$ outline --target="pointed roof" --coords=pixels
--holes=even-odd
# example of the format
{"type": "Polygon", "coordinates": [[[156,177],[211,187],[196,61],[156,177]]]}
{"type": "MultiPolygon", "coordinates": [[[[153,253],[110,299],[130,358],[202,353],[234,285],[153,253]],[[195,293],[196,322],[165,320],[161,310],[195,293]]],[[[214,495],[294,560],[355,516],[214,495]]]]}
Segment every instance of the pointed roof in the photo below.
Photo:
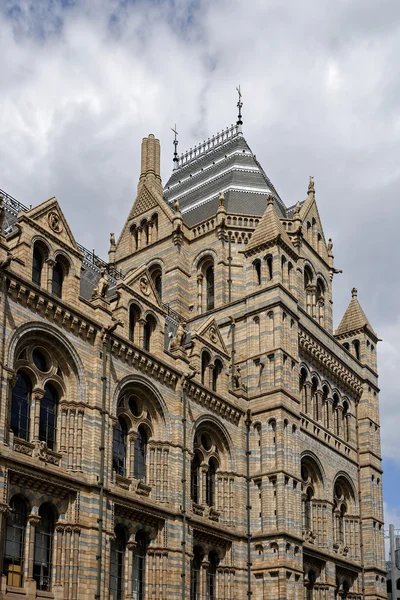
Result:
{"type": "Polygon", "coordinates": [[[174,171],[164,187],[164,199],[169,206],[173,206],[175,200],[179,199],[184,222],[189,226],[193,226],[215,215],[218,207],[218,197],[222,191],[225,196],[225,206],[228,213],[245,215],[262,216],[265,209],[265,195],[273,194],[277,212],[284,218],[286,215],[286,208],[269,178],[267,176],[243,136],[240,124],[235,124],[180,156],[175,164],[174,171]]]}
{"type": "Polygon", "coordinates": [[[372,335],[376,338],[378,338],[367,318],[357,298],[357,288],[352,288],[352,297],[348,307],[334,335],[338,336],[346,334],[356,330],[367,328],[372,335]]]}
{"type": "Polygon", "coordinates": [[[269,194],[267,202],[267,207],[250,240],[246,247],[245,252],[247,253],[259,247],[263,246],[276,239],[280,238],[285,244],[289,248],[294,252],[295,250],[291,241],[288,235],[284,229],[275,209],[273,196],[269,194]]]}

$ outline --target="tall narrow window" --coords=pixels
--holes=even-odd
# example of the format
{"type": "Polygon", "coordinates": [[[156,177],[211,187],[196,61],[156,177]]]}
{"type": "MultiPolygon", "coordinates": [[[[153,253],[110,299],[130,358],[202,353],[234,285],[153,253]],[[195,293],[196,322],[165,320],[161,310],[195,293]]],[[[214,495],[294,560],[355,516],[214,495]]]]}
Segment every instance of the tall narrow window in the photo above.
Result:
{"type": "Polygon", "coordinates": [[[294,287],[294,283],[293,278],[294,280],[293,273],[293,267],[292,263],[289,262],[288,265],[288,284],[289,290],[291,290],[292,291],[294,287]]]}
{"type": "Polygon", "coordinates": [[[155,288],[160,299],[162,298],[162,272],[160,266],[156,265],[150,269],[150,274],[155,288]]]}
{"type": "Polygon", "coordinates": [[[57,411],[58,401],[58,395],[54,387],[50,384],[46,384],[44,390],[44,395],[41,401],[40,410],[39,439],[46,442],[48,448],[53,450],[55,446],[56,436],[57,411]]]}
{"type": "Polygon", "coordinates": [[[355,340],[351,343],[353,344],[354,351],[355,357],[356,355],[357,360],[360,360],[360,344],[359,340],[355,340]]]}
{"type": "Polygon", "coordinates": [[[136,535],[136,542],[137,544],[133,556],[132,584],[133,588],[133,592],[132,597],[136,600],[144,600],[145,596],[145,565],[147,546],[147,537],[143,531],[139,531],[136,535]]]}
{"type": "Polygon", "coordinates": [[[191,463],[191,498],[194,503],[199,504],[200,500],[199,494],[200,488],[200,462],[199,458],[196,453],[191,463]]]}
{"type": "Polygon", "coordinates": [[[33,254],[32,271],[32,282],[40,286],[41,284],[41,280],[43,265],[43,255],[41,251],[35,243],[33,254]]]}
{"type": "Polygon", "coordinates": [[[209,384],[208,377],[207,378],[208,371],[207,371],[210,361],[210,356],[207,352],[203,352],[202,355],[202,362],[201,377],[201,381],[203,385],[207,385],[209,384]]]}
{"type": "Polygon", "coordinates": [[[190,600],[200,600],[200,579],[201,575],[200,573],[202,558],[202,553],[200,547],[195,547],[194,551],[194,555],[190,567],[190,600]]]}
{"type": "Polygon", "coordinates": [[[268,255],[265,257],[267,268],[267,275],[269,280],[272,280],[273,276],[273,259],[272,255],[268,255]]]}
{"type": "Polygon", "coordinates": [[[53,268],[52,285],[52,293],[60,298],[62,297],[62,291],[64,276],[64,271],[62,265],[57,260],[53,268]]]}
{"type": "Polygon", "coordinates": [[[147,436],[144,428],[140,426],[138,429],[138,435],[135,440],[134,449],[134,478],[141,480],[145,480],[146,476],[146,464],[147,442],[147,436]]]}
{"type": "Polygon", "coordinates": [[[32,390],[31,382],[28,376],[22,372],[18,372],[17,377],[17,381],[12,393],[11,418],[11,429],[16,437],[28,440],[29,430],[29,414],[31,390],[32,390]]]}
{"type": "Polygon", "coordinates": [[[311,530],[312,528],[312,492],[311,488],[308,488],[306,492],[306,496],[304,502],[304,526],[305,530],[311,530]]]}
{"type": "Polygon", "coordinates": [[[210,265],[206,270],[205,277],[206,275],[206,309],[211,311],[214,307],[214,267],[210,265]]]}
{"type": "Polygon", "coordinates": [[[214,459],[210,459],[206,476],[206,503],[209,507],[213,507],[215,503],[215,490],[216,468],[216,464],[214,459]]]}
{"type": "Polygon", "coordinates": [[[152,338],[153,333],[156,327],[156,324],[154,320],[151,316],[148,316],[144,325],[143,334],[143,346],[145,350],[149,351],[151,350],[152,338]]]}
{"type": "Polygon", "coordinates": [[[10,502],[10,511],[7,517],[5,536],[4,561],[4,572],[7,581],[7,585],[17,587],[22,587],[23,583],[24,560],[25,548],[25,536],[27,517],[27,513],[26,504],[22,498],[18,496],[14,496],[10,502]]]}
{"type": "Polygon", "coordinates": [[[124,596],[124,558],[127,540],[124,528],[120,525],[115,526],[115,537],[112,541],[111,545],[110,562],[110,596],[115,600],[122,600],[124,596]]]}
{"type": "Polygon", "coordinates": [[[222,371],[223,366],[220,360],[216,359],[214,363],[213,373],[213,383],[212,387],[213,391],[218,391],[219,385],[220,375],[222,371]]]}
{"type": "Polygon", "coordinates": [[[45,591],[49,591],[51,587],[52,561],[52,552],[54,528],[54,513],[52,507],[48,504],[43,504],[39,509],[39,513],[40,521],[36,527],[35,534],[34,560],[33,571],[33,577],[36,582],[37,589],[45,591]]]}
{"type": "Polygon", "coordinates": [[[119,418],[117,424],[114,429],[113,446],[113,469],[118,475],[125,476],[126,474],[126,462],[127,440],[127,426],[125,422],[122,418],[119,418]]]}
{"type": "Polygon", "coordinates": [[[131,305],[129,309],[129,337],[130,341],[134,342],[135,340],[135,333],[136,325],[139,319],[140,315],[140,314],[137,308],[133,305],[131,305]]]}
{"type": "Polygon", "coordinates": [[[313,600],[313,595],[316,578],[315,573],[314,571],[310,571],[308,575],[308,581],[306,593],[306,600],[313,600]]]}
{"type": "Polygon", "coordinates": [[[253,266],[255,275],[255,282],[257,286],[261,285],[261,261],[258,259],[253,262],[253,266]]]}
{"type": "Polygon", "coordinates": [[[209,565],[207,571],[206,588],[207,596],[207,600],[217,600],[217,577],[218,555],[213,551],[209,553],[209,565]]]}

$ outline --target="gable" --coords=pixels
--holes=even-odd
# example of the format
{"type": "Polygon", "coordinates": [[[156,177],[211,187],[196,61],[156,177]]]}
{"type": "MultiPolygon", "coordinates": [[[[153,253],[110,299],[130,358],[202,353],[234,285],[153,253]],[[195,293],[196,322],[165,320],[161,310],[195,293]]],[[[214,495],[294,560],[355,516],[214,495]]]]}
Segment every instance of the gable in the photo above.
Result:
{"type": "Polygon", "coordinates": [[[327,263],[329,262],[327,247],[323,229],[317,205],[315,199],[311,197],[310,201],[305,203],[301,209],[305,211],[301,215],[303,223],[303,236],[318,253],[323,260],[327,263]],[[308,222],[311,226],[311,231],[314,229],[312,228],[313,221],[315,221],[314,230],[321,235],[321,242],[319,246],[317,237],[312,239],[312,244],[308,237],[308,222]]]}
{"type": "Polygon", "coordinates": [[[131,273],[123,280],[123,284],[131,289],[140,296],[148,300],[154,304],[162,307],[162,303],[154,286],[152,279],[146,266],[142,266],[131,273]]]}
{"type": "Polygon", "coordinates": [[[52,236],[58,238],[63,242],[76,250],[79,250],[78,246],[61,209],[56,198],[53,197],[23,214],[21,218],[27,218],[37,224],[48,233],[52,236]]]}
{"type": "Polygon", "coordinates": [[[192,333],[192,338],[197,337],[201,338],[223,353],[228,355],[228,352],[217,323],[214,317],[209,317],[199,328],[192,333]]]}

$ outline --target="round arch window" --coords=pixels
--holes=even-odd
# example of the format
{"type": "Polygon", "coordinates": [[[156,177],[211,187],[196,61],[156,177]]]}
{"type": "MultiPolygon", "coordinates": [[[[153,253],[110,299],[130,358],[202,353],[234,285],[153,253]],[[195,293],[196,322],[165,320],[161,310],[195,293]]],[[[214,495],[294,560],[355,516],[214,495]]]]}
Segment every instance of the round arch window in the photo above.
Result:
{"type": "Polygon", "coordinates": [[[206,451],[208,451],[210,450],[212,446],[212,442],[210,436],[206,433],[202,433],[201,436],[201,444],[206,451]]]}
{"type": "Polygon", "coordinates": [[[39,371],[43,372],[47,372],[48,370],[48,362],[45,355],[44,354],[39,348],[35,348],[32,353],[32,359],[35,365],[38,369],[39,371]]]}

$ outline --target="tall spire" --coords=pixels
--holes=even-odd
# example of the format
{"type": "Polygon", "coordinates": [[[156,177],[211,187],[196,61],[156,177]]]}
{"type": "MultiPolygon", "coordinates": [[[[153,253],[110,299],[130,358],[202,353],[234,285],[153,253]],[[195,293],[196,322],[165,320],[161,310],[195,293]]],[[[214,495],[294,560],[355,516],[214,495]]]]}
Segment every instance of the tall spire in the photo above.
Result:
{"type": "Polygon", "coordinates": [[[238,117],[237,124],[239,127],[241,132],[241,127],[243,123],[242,119],[242,115],[241,110],[243,105],[242,98],[241,90],[239,85],[236,89],[236,90],[238,93],[238,101],[237,105],[238,109],[238,117]]]}
{"type": "Polygon", "coordinates": [[[178,144],[178,138],[177,140],[178,133],[176,128],[176,124],[175,123],[175,127],[170,129],[173,131],[174,135],[174,139],[173,143],[174,147],[174,156],[173,160],[174,164],[174,171],[177,167],[178,169],[178,162],[179,162],[177,150],[178,144]]]}

